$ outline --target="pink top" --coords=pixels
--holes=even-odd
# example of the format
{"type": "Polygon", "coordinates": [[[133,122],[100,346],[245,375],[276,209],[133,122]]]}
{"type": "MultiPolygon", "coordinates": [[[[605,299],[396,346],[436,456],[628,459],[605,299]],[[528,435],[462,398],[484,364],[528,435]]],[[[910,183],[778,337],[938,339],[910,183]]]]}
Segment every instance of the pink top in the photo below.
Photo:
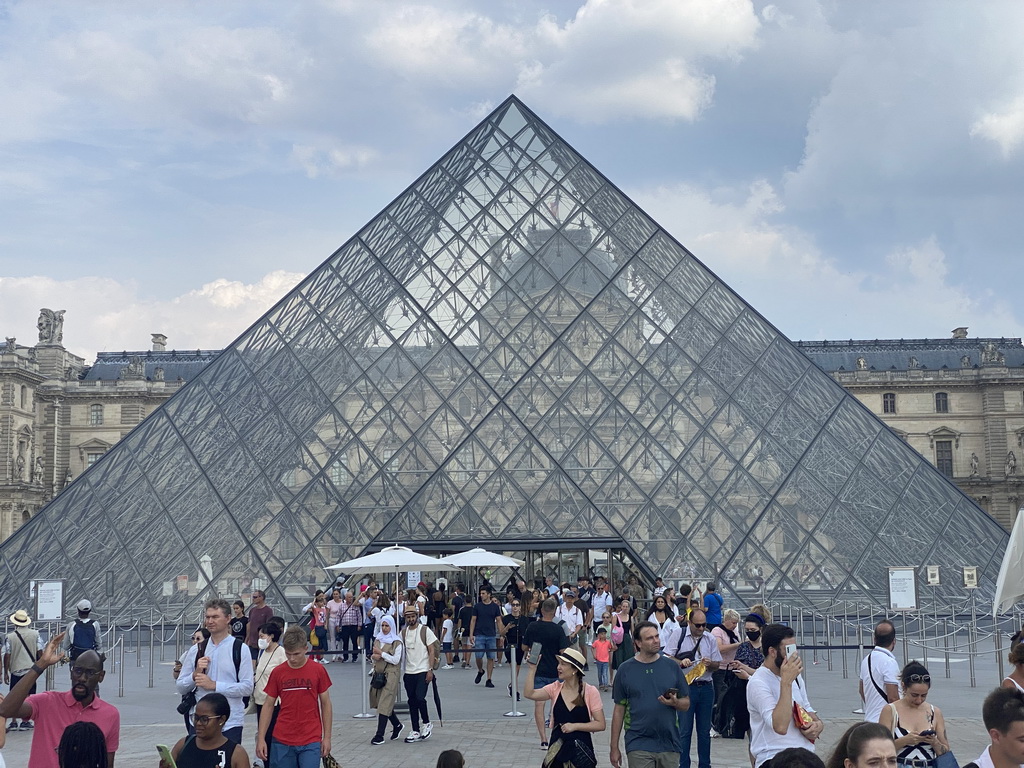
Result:
{"type": "Polygon", "coordinates": [[[611,649],[611,644],[610,640],[599,640],[595,639],[592,644],[594,651],[595,661],[607,663],[610,659],[611,649]]]}
{"type": "Polygon", "coordinates": [[[115,707],[97,697],[87,706],[83,708],[70,691],[49,691],[30,695],[25,701],[32,707],[32,719],[35,723],[28,768],[59,768],[56,750],[65,728],[72,723],[81,721],[95,723],[105,735],[108,754],[117,751],[119,744],[120,714],[115,707]]]}
{"type": "Polygon", "coordinates": [[[332,625],[339,625],[341,612],[345,609],[347,605],[344,599],[337,602],[332,599],[327,603],[327,607],[329,614],[329,620],[332,625]]]}
{"type": "MultiPolygon", "coordinates": [[[[716,640],[727,645],[731,643],[728,633],[722,627],[715,627],[711,633],[716,640]]],[[[730,650],[721,652],[722,660],[723,664],[734,661],[738,647],[730,650]]]]}
{"type": "MultiPolygon", "coordinates": [[[[594,685],[584,684],[584,700],[587,707],[591,714],[599,711],[603,712],[603,702],[600,693],[594,685]]],[[[557,681],[541,688],[549,697],[553,705],[561,693],[563,685],[563,681],[557,681]]]]}

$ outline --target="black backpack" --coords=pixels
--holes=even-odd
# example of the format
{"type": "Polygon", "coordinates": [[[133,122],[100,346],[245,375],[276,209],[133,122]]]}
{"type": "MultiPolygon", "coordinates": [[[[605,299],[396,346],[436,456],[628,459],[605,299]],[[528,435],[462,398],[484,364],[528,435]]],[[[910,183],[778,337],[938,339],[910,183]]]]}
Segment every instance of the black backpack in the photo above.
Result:
{"type": "Polygon", "coordinates": [[[89,650],[95,650],[98,646],[96,628],[95,623],[91,620],[84,621],[81,619],[76,619],[74,625],[71,652],[72,660],[83,652],[89,650]]]}

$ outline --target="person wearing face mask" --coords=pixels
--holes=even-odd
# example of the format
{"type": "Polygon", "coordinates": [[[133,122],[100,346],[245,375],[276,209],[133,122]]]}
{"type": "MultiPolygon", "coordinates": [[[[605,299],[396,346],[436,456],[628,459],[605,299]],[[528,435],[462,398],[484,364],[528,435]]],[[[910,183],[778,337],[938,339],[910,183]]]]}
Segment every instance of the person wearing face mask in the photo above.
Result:
{"type": "Polygon", "coordinates": [[[740,739],[749,734],[750,728],[749,714],[747,709],[746,696],[748,680],[764,662],[761,634],[767,620],[762,613],[753,611],[744,618],[743,626],[742,641],[735,651],[733,660],[726,664],[725,690],[720,701],[718,717],[715,728],[723,738],[733,738],[740,739]]]}
{"type": "MultiPolygon", "coordinates": [[[[260,650],[255,673],[253,699],[258,724],[263,706],[270,706],[274,708],[266,736],[268,743],[272,736],[279,712],[277,699],[269,700],[265,690],[266,685],[274,669],[288,660],[283,647],[279,644],[281,629],[277,624],[268,622],[260,627],[258,631],[258,646],[260,650]]],[[[268,759],[265,768],[272,768],[268,759]]]]}

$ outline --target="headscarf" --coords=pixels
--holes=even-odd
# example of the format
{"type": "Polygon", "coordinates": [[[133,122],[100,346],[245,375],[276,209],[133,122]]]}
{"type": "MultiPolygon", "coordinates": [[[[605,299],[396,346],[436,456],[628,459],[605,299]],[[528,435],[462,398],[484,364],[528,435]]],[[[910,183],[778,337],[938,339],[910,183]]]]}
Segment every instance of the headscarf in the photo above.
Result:
{"type": "Polygon", "coordinates": [[[381,629],[376,635],[376,639],[383,645],[389,643],[395,642],[400,640],[400,636],[395,631],[395,619],[390,616],[386,616],[381,619],[381,629]],[[386,623],[389,627],[390,631],[386,632],[383,630],[386,623]]]}

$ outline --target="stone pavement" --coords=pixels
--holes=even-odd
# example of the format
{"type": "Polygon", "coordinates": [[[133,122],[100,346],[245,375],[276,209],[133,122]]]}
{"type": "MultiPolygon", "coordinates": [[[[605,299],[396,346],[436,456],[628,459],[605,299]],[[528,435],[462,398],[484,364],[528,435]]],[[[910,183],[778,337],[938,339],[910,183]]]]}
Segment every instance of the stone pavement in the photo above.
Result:
{"type": "MultiPolygon", "coordinates": [[[[503,768],[536,768],[543,757],[532,716],[532,702],[520,702],[519,709],[530,714],[513,719],[502,716],[513,708],[506,691],[511,672],[506,665],[494,670],[495,689],[473,684],[473,671],[458,669],[439,672],[439,685],[445,717],[442,725],[437,720],[432,700],[429,707],[435,726],[432,737],[424,743],[406,744],[401,740],[373,748],[369,743],[377,720],[351,717],[361,711],[361,664],[327,664],[334,685],[331,690],[334,705],[333,752],[344,768],[431,768],[443,749],[459,749],[466,757],[469,768],[499,765],[503,768]]],[[[119,697],[120,676],[109,673],[101,688],[102,696],[120,709],[122,716],[122,743],[117,755],[117,767],[155,766],[158,762],[154,744],[172,745],[185,731],[174,707],[178,700],[170,675],[172,648],[165,653],[165,660],[154,659],[154,688],[148,688],[148,654],[144,648],[141,659],[126,653],[124,675],[124,698],[119,697]]],[[[954,658],[950,679],[945,679],[941,660],[927,660],[934,678],[931,700],[945,711],[951,744],[962,764],[974,759],[988,742],[980,718],[981,701],[999,679],[992,661],[978,669],[978,686],[971,689],[965,663],[954,658]]],[[[829,672],[822,657],[820,665],[813,665],[806,651],[808,695],[828,726],[816,750],[824,759],[844,729],[858,720],[850,711],[859,704],[856,677],[843,679],[838,654],[833,659],[835,668],[829,672]]],[[[715,739],[712,743],[713,768],[749,768],[746,741],[715,739]]],[[[10,768],[26,766],[31,733],[9,733],[3,755],[10,768]]],[[[608,730],[595,736],[599,765],[608,766],[608,730]]],[[[253,758],[256,720],[252,715],[246,720],[244,746],[253,758]]],[[[67,689],[66,668],[58,668],[56,689],[67,689]]],[[[610,694],[605,693],[605,715],[610,728],[612,707],[610,694]]],[[[857,664],[852,653],[847,665],[851,675],[857,664]]],[[[402,718],[408,735],[409,721],[407,713],[402,718]]],[[[696,748],[693,744],[693,763],[696,767],[696,748]]]]}

